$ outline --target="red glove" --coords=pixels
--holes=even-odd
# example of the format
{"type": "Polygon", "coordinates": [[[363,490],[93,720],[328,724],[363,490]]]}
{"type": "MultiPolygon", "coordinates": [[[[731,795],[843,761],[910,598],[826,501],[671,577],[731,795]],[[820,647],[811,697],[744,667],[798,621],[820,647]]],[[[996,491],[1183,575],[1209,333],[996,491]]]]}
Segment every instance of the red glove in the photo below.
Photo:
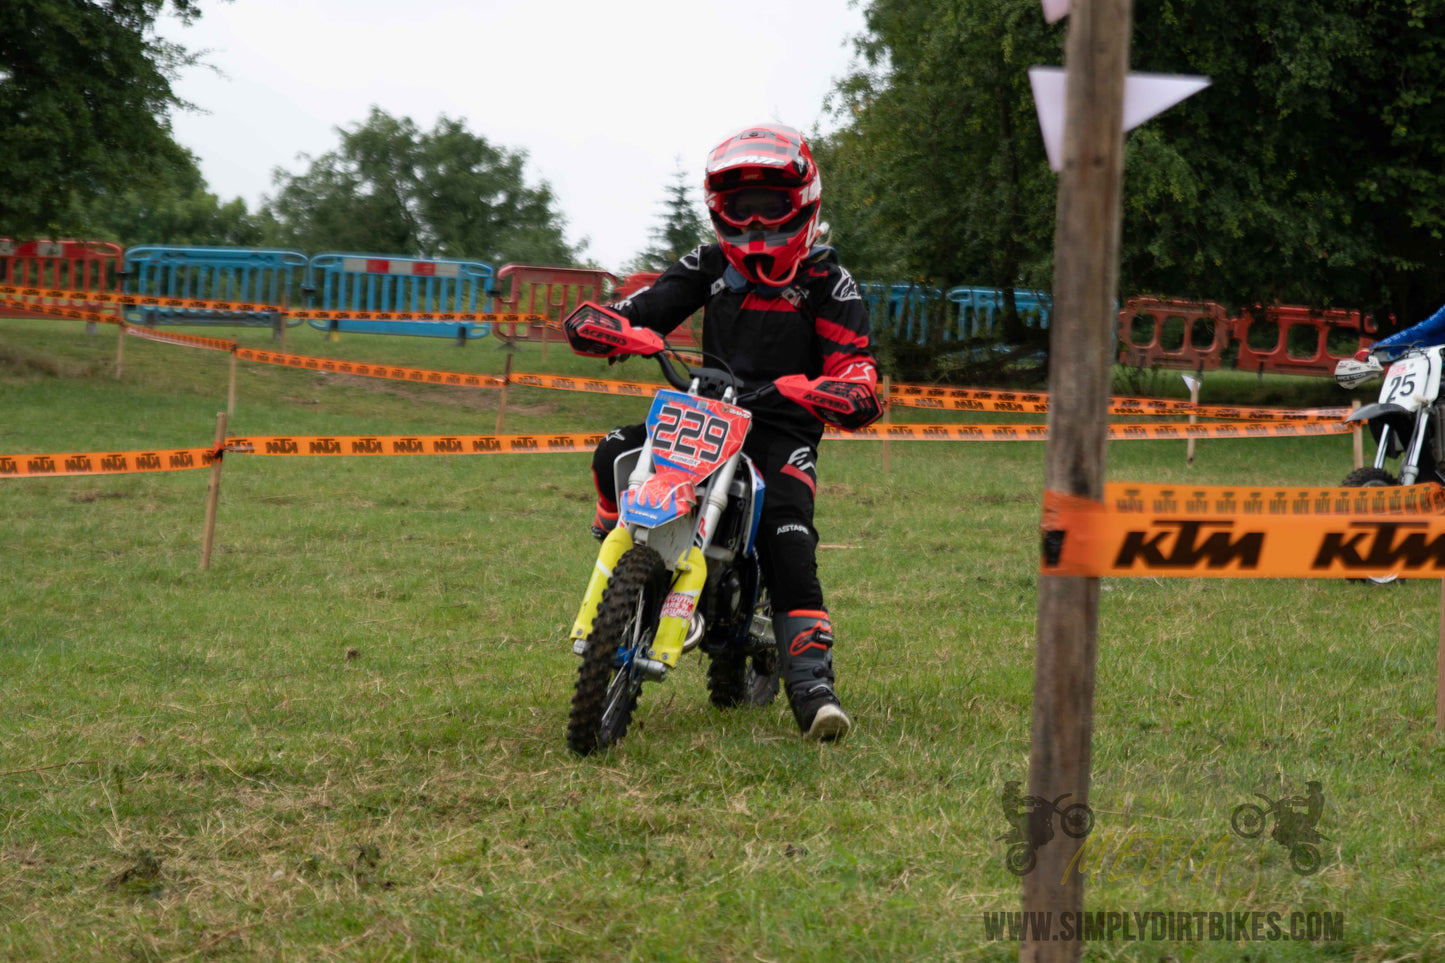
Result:
{"type": "Polygon", "coordinates": [[[852,431],[866,426],[881,416],[881,407],[870,378],[849,379],[825,376],[811,380],[803,375],[788,375],[775,380],[779,392],[808,410],[818,419],[847,431],[852,431]]]}

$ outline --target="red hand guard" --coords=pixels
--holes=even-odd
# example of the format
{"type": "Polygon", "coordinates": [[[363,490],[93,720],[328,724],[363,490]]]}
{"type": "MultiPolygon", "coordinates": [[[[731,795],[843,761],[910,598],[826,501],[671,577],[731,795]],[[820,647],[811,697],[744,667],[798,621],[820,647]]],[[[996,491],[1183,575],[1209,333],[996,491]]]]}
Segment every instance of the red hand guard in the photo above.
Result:
{"type": "Polygon", "coordinates": [[[840,375],[809,379],[802,375],[789,375],[776,380],[777,389],[786,397],[804,407],[820,420],[847,431],[852,431],[866,426],[881,416],[882,410],[874,388],[877,376],[870,362],[860,362],[849,365],[840,375]]]}

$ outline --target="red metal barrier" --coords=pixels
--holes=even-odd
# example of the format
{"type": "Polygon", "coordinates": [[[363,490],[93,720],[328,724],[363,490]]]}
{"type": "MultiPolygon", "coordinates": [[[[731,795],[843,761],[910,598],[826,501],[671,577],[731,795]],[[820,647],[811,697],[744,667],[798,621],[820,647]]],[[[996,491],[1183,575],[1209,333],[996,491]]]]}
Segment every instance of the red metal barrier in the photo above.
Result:
{"type": "MultiPolygon", "coordinates": [[[[64,240],[33,240],[17,242],[10,238],[0,238],[0,285],[114,292],[118,287],[118,276],[122,269],[123,249],[111,242],[64,240]]],[[[109,310],[109,306],[67,299],[42,299],[42,303],[95,311],[109,310]]],[[[48,315],[7,308],[6,315],[44,317],[48,315]]]]}
{"type": "Polygon", "coordinates": [[[1129,300],[1116,318],[1120,362],[1131,366],[1202,370],[1215,370],[1221,366],[1224,352],[1229,343],[1231,324],[1222,305],[1212,302],[1196,302],[1150,298],[1134,298],[1129,300]],[[1183,327],[1181,344],[1174,348],[1166,347],[1163,341],[1165,323],[1172,319],[1178,320],[1183,327]],[[1135,321],[1144,318],[1153,323],[1148,339],[1140,340],[1134,337],[1135,321]]]}
{"type": "MultiPolygon", "coordinates": [[[[581,301],[605,302],[619,280],[611,273],[597,269],[554,267],[514,264],[506,264],[498,271],[496,277],[498,285],[507,285],[506,293],[493,295],[494,310],[500,313],[543,313],[553,320],[560,320],[581,301]]],[[[565,340],[563,332],[533,323],[523,332],[514,324],[507,337],[531,340],[565,340]]]]}
{"type": "Polygon", "coordinates": [[[635,272],[627,276],[612,296],[615,301],[628,297],[649,286],[661,276],[661,272],[635,272]]]}
{"type": "Polygon", "coordinates": [[[1356,311],[1337,310],[1316,311],[1300,306],[1283,305],[1264,308],[1258,306],[1231,320],[1231,332],[1238,345],[1238,368],[1245,371],[1311,375],[1332,375],[1337,361],[1352,355],[1360,348],[1369,346],[1375,340],[1370,336],[1378,330],[1375,320],[1356,311]],[[1272,347],[1255,347],[1250,344],[1251,330],[1269,336],[1263,329],[1271,324],[1278,328],[1272,347]],[[1342,331],[1348,334],[1347,343],[1338,346],[1339,354],[1331,351],[1328,342],[1331,331],[1342,331]]]}

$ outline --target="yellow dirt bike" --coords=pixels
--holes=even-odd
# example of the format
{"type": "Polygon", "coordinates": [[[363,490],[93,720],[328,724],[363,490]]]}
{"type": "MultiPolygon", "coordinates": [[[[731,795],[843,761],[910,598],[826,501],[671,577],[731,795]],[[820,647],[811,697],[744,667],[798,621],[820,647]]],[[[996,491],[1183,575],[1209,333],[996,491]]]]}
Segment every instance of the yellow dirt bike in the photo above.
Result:
{"type": "Polygon", "coordinates": [[[689,366],[672,358],[660,334],[631,326],[623,316],[586,302],[568,319],[582,335],[619,353],[655,357],[674,390],[659,389],[646,418],[646,442],[615,460],[620,521],[603,541],[571,634],[574,653],[581,657],[567,730],[567,745],[580,756],[617,744],[626,734],[644,682],[662,682],[683,653],[699,646],[711,658],[707,678],[712,704],[721,707],[770,704],[779,689],[778,661],[769,606],[756,555],[756,538],[764,497],[763,477],[742,449],[752,421],[747,405],[777,388],[771,384],[748,389],[728,370],[689,366]]]}

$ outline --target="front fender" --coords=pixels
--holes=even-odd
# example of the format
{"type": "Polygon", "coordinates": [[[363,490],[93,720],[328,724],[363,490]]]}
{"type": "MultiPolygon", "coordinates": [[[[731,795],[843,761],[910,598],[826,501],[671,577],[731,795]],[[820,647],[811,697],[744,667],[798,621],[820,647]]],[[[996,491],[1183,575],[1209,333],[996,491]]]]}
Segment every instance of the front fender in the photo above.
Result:
{"type": "Polygon", "coordinates": [[[1354,411],[1344,420],[1348,422],[1362,422],[1367,424],[1373,438],[1378,441],[1383,427],[1390,427],[1389,449],[1388,454],[1393,457],[1403,453],[1405,444],[1412,434],[1415,422],[1415,414],[1402,406],[1390,403],[1374,403],[1365,405],[1354,411]]]}

